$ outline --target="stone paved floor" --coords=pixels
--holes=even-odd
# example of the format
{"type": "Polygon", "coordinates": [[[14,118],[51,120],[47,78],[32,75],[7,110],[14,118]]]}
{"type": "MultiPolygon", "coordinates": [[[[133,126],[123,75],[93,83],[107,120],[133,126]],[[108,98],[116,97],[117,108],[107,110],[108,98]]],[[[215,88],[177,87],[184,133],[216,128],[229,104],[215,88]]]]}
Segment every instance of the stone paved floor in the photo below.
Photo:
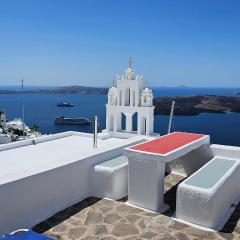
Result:
{"type": "Polygon", "coordinates": [[[135,208],[128,206],[124,203],[126,199],[119,201],[112,201],[103,199],[99,199],[91,197],[58,213],[49,219],[35,226],[33,230],[56,237],[56,239],[69,240],[76,240],[80,239],[89,240],[107,240],[122,239],[127,240],[140,239],[150,239],[155,240],[159,239],[170,240],[177,240],[175,239],[186,240],[215,239],[240,239],[240,204],[236,209],[232,216],[222,231],[218,233],[203,231],[175,221],[169,217],[175,212],[176,190],[177,185],[182,179],[182,177],[171,174],[165,177],[165,201],[171,208],[163,214],[157,214],[151,213],[135,208]]]}

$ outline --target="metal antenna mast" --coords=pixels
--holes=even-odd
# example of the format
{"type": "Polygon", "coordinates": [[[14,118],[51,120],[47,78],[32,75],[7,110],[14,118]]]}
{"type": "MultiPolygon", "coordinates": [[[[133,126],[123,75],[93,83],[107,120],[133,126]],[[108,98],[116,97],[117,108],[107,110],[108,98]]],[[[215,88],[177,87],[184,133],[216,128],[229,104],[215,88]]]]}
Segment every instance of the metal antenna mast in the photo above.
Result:
{"type": "Polygon", "coordinates": [[[93,131],[93,148],[97,148],[97,141],[98,127],[98,117],[96,116],[94,116],[94,120],[93,131]]]}
{"type": "Polygon", "coordinates": [[[23,139],[25,139],[25,113],[24,98],[23,96],[24,92],[24,79],[22,79],[21,82],[22,86],[21,84],[21,92],[22,106],[22,114],[23,128],[23,139]]]}
{"type": "Polygon", "coordinates": [[[171,131],[172,126],[174,111],[175,105],[175,101],[172,101],[171,109],[169,121],[168,130],[168,135],[171,131]]]}

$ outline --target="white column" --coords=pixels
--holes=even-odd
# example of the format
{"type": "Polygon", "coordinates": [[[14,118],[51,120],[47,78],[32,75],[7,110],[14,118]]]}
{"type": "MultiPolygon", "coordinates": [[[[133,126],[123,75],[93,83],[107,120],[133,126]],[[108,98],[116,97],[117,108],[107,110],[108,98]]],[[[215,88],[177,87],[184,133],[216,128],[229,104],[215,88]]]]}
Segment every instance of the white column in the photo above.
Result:
{"type": "Polygon", "coordinates": [[[141,132],[141,115],[138,111],[137,122],[137,132],[140,136],[141,132]]]}
{"type": "Polygon", "coordinates": [[[150,131],[149,133],[150,129],[150,127],[149,124],[150,126],[149,122],[150,124],[149,120],[149,116],[147,116],[146,119],[146,135],[149,135],[150,131]]]}
{"type": "Polygon", "coordinates": [[[114,132],[120,131],[121,129],[121,112],[116,112],[112,113],[114,114],[114,132]]]}
{"type": "Polygon", "coordinates": [[[139,113],[138,111],[138,119],[137,128],[138,134],[145,134],[145,118],[142,113],[139,113]]]}
{"type": "Polygon", "coordinates": [[[120,103],[121,100],[120,95],[120,91],[117,91],[118,96],[117,97],[117,104],[118,106],[122,103],[120,103]]]}
{"type": "Polygon", "coordinates": [[[128,114],[126,114],[126,132],[131,132],[132,130],[132,115],[128,114]]]}
{"type": "Polygon", "coordinates": [[[133,90],[130,90],[130,106],[133,106],[133,90]]]}
{"type": "Polygon", "coordinates": [[[148,112],[148,117],[149,121],[148,119],[148,125],[147,123],[148,127],[148,131],[150,135],[151,134],[154,132],[153,126],[154,128],[154,108],[151,108],[148,112]]]}
{"type": "Polygon", "coordinates": [[[109,115],[109,111],[107,106],[106,111],[106,128],[109,132],[110,129],[110,125],[109,120],[110,122],[109,115]]]}

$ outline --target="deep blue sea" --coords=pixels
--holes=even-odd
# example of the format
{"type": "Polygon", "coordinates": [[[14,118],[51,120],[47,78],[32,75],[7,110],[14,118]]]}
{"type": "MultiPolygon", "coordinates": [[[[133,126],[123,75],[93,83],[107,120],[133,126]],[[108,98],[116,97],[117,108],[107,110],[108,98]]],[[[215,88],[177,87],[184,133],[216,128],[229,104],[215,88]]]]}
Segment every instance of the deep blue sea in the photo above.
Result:
{"type": "MultiPolygon", "coordinates": [[[[83,116],[92,119],[95,114],[99,117],[99,130],[104,129],[105,127],[105,104],[107,100],[107,96],[98,94],[24,94],[25,110],[25,120],[28,125],[36,124],[40,126],[40,132],[45,133],[55,133],[70,130],[88,132],[92,132],[92,126],[74,126],[54,125],[54,119],[58,116],[75,117],[79,117],[83,116]],[[60,108],[56,106],[57,102],[66,101],[76,104],[71,108],[60,108]]],[[[223,144],[240,146],[240,114],[236,113],[230,113],[226,114],[202,114],[198,116],[174,116],[174,131],[183,131],[210,134],[212,143],[216,143],[223,144]]],[[[234,88],[171,88],[164,87],[160,88],[154,88],[154,96],[188,96],[200,94],[229,95],[234,95],[234,91],[240,91],[240,89],[234,88]]],[[[0,109],[2,108],[6,110],[8,119],[19,117],[21,117],[21,96],[17,94],[4,94],[0,96],[0,109]]],[[[155,118],[155,131],[161,134],[165,134],[167,130],[169,116],[156,115],[155,118]]],[[[0,89],[11,89],[8,87],[0,87],[0,89]]]]}

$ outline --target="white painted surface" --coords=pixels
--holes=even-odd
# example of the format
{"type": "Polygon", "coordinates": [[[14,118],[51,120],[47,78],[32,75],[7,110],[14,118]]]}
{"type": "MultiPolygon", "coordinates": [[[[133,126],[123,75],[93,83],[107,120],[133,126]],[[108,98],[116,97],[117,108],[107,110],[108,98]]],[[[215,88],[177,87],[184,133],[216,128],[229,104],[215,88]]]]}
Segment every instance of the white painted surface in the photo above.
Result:
{"type": "MultiPolygon", "coordinates": [[[[71,162],[73,157],[79,157],[86,153],[94,151],[93,146],[93,142],[92,138],[85,137],[76,135],[71,135],[73,136],[69,136],[49,141],[29,145],[24,147],[20,147],[9,150],[3,151],[1,153],[0,184],[17,179],[20,177],[25,177],[29,175],[38,173],[47,170],[53,166],[61,166],[67,164],[71,162]]],[[[110,144],[118,143],[124,140],[112,138],[111,139],[101,140],[98,141],[98,147],[101,148],[110,144]]]]}
{"type": "MultiPolygon", "coordinates": [[[[209,168],[214,160],[217,164],[219,157],[215,157],[209,162],[204,166],[197,171],[190,177],[181,183],[179,184],[177,192],[176,217],[187,222],[215,230],[220,230],[224,225],[230,216],[234,209],[234,204],[238,203],[240,195],[240,185],[238,184],[239,180],[240,172],[240,164],[238,160],[225,158],[222,160],[227,161],[232,160],[235,162],[231,168],[227,170],[217,182],[208,187],[204,187],[204,182],[199,183],[200,186],[194,183],[191,183],[191,179],[195,178],[203,171],[210,170],[206,168],[209,168]]],[[[213,175],[214,171],[218,171],[217,167],[216,165],[216,169],[211,169],[213,175]]],[[[202,178],[202,181],[206,181],[207,179],[202,178]]]]}
{"type": "Polygon", "coordinates": [[[94,166],[93,170],[91,174],[92,187],[93,195],[102,198],[108,198],[116,200],[120,199],[128,195],[128,159],[124,156],[119,156],[116,158],[112,159],[100,164],[94,166]]]}
{"type": "Polygon", "coordinates": [[[240,147],[232,146],[220,145],[216,144],[212,144],[211,147],[211,151],[212,151],[214,156],[225,157],[229,158],[233,158],[240,161],[240,147]]]}
{"type": "Polygon", "coordinates": [[[127,132],[133,132],[133,116],[136,112],[137,116],[137,130],[138,134],[142,134],[149,135],[153,134],[154,117],[153,94],[151,88],[144,88],[144,82],[142,76],[135,75],[135,71],[130,64],[122,77],[117,76],[117,84],[109,89],[108,96],[108,102],[106,105],[106,127],[107,131],[112,132],[118,132],[123,130],[127,132]],[[126,119],[126,129],[122,129],[122,115],[125,115],[126,119]]]}
{"type": "Polygon", "coordinates": [[[175,174],[180,175],[185,177],[189,176],[200,168],[213,158],[213,154],[208,143],[190,152],[183,156],[171,161],[166,164],[166,172],[175,174]]]}
{"type": "Polygon", "coordinates": [[[4,144],[12,142],[11,141],[11,136],[7,134],[1,134],[0,132],[0,144],[4,144]]]}
{"type": "Polygon", "coordinates": [[[112,138],[98,141],[101,147],[92,150],[92,135],[72,132],[57,134],[45,137],[36,138],[37,145],[33,145],[30,140],[20,142],[1,146],[0,155],[1,166],[0,171],[0,194],[1,198],[0,211],[0,235],[7,233],[20,228],[29,228],[69,206],[82,200],[87,197],[92,195],[90,172],[95,165],[123,154],[123,149],[128,146],[144,140],[143,136],[139,136],[129,139],[116,139],[112,138]]]}
{"type": "Polygon", "coordinates": [[[137,159],[130,157],[128,166],[129,170],[128,195],[128,200],[129,204],[138,206],[139,207],[156,212],[161,212],[164,207],[164,183],[165,167],[165,163],[158,161],[149,161],[141,159],[137,159]]]}

